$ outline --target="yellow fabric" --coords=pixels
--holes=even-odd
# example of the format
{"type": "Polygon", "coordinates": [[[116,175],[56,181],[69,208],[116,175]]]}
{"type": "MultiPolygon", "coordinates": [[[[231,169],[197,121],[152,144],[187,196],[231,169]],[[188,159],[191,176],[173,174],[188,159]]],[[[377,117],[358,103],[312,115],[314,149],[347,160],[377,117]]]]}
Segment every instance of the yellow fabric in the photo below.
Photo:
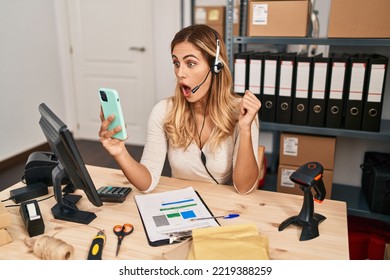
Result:
{"type": "Polygon", "coordinates": [[[193,239],[190,251],[187,259],[194,260],[263,260],[269,259],[268,250],[268,238],[263,236],[259,235],[257,226],[253,224],[246,224],[244,225],[233,225],[217,227],[201,228],[193,229],[192,235],[193,239]]]}

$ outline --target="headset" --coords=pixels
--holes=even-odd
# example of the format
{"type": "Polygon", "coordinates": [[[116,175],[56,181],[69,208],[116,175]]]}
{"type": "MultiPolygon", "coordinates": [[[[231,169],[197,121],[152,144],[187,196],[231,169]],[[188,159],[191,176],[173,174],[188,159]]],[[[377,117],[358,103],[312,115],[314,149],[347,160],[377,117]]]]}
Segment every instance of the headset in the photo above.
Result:
{"type": "Polygon", "coordinates": [[[216,45],[216,52],[214,62],[204,79],[200,84],[196,86],[191,90],[192,94],[194,94],[205,82],[210,73],[211,72],[215,74],[218,74],[222,69],[224,65],[223,66],[222,60],[221,62],[219,58],[220,52],[220,41],[216,32],[215,31],[216,45]]]}
{"type": "MultiPolygon", "coordinates": [[[[220,52],[220,43],[217,32],[214,32],[216,41],[216,52],[214,61],[213,65],[211,65],[210,69],[207,73],[207,74],[203,80],[200,84],[196,86],[191,90],[192,94],[194,94],[205,82],[210,73],[211,72],[215,74],[218,74],[222,69],[224,65],[223,66],[222,60],[221,62],[219,58],[220,52]]],[[[208,169],[206,163],[207,162],[206,157],[202,149],[200,150],[201,154],[201,161],[210,177],[217,183],[215,184],[219,184],[219,183],[213,176],[208,169]]],[[[200,133],[198,134],[199,138],[199,143],[201,140],[201,133],[203,129],[203,124],[200,133]]],[[[203,123],[204,125],[205,115],[204,117],[203,123]]]]}
{"type": "Polygon", "coordinates": [[[223,68],[223,64],[222,61],[219,60],[220,48],[220,42],[216,33],[215,32],[216,42],[216,53],[213,68],[212,66],[212,71],[214,74],[218,74],[222,69],[223,68]]]}

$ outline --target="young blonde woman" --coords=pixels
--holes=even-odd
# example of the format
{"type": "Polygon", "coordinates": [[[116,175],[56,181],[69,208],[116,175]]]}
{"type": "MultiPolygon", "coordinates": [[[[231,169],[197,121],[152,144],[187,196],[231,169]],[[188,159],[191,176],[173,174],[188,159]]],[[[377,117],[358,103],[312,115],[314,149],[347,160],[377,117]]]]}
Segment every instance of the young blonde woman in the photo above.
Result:
{"type": "Polygon", "coordinates": [[[117,127],[112,130],[107,130],[113,116],[104,119],[101,112],[102,124],[99,133],[100,141],[108,152],[113,156],[130,183],[143,192],[150,192],[155,188],[159,181],[165,160],[167,154],[173,177],[183,179],[201,181],[219,184],[232,184],[239,194],[247,194],[257,185],[259,173],[257,159],[259,128],[257,114],[261,104],[257,97],[248,90],[243,96],[236,95],[233,91],[233,85],[231,73],[227,66],[226,48],[218,33],[206,25],[193,25],[183,29],[177,33],[171,43],[171,53],[174,71],[177,79],[177,83],[174,96],[160,101],[154,107],[150,115],[148,124],[147,137],[141,161],[137,162],[128,152],[125,146],[125,142],[111,137],[123,128],[117,127]]]}

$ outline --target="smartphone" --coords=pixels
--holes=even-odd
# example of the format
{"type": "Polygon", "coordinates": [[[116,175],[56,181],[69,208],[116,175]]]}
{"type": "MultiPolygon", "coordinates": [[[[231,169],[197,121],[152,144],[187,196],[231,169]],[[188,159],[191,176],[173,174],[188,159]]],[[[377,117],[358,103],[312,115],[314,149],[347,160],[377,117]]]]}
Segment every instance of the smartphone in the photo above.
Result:
{"type": "Polygon", "coordinates": [[[109,125],[109,130],[111,130],[118,126],[121,126],[122,130],[114,135],[113,137],[118,139],[123,140],[127,139],[127,133],[124,120],[122,111],[118,92],[114,89],[104,88],[99,88],[99,95],[102,108],[105,120],[109,116],[113,114],[115,117],[113,122],[109,125]]]}

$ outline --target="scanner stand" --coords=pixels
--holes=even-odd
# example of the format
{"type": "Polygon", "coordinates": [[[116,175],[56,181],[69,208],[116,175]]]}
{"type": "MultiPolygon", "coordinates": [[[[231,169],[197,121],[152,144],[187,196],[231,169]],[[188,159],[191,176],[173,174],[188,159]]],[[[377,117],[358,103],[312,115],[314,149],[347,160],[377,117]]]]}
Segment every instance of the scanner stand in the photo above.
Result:
{"type": "MultiPolygon", "coordinates": [[[[80,200],[81,196],[79,195],[74,195],[66,193],[62,196],[62,182],[66,174],[60,163],[58,166],[53,169],[53,186],[54,194],[57,204],[52,207],[51,210],[55,219],[63,220],[77,223],[88,224],[97,217],[93,212],[82,211],[77,208],[76,203],[80,200]]],[[[63,189],[74,189],[73,186],[68,185],[63,189]]]]}
{"type": "Polygon", "coordinates": [[[304,193],[304,201],[299,215],[293,216],[287,219],[281,223],[279,227],[279,231],[281,231],[287,227],[291,224],[295,224],[301,226],[302,226],[302,230],[301,235],[299,240],[302,241],[309,240],[315,238],[319,236],[319,232],[318,227],[319,223],[320,223],[327,218],[320,214],[314,212],[314,207],[313,196],[311,191],[311,187],[300,186],[304,193]]]}
{"type": "Polygon", "coordinates": [[[323,166],[317,162],[308,162],[300,167],[289,176],[290,180],[299,185],[304,194],[304,201],[299,215],[290,217],[281,223],[279,227],[280,232],[291,224],[296,224],[303,227],[300,238],[300,241],[310,240],[319,236],[318,224],[327,218],[326,217],[317,213],[314,213],[314,208],[313,195],[311,189],[313,188],[316,193],[314,197],[318,202],[322,202],[325,198],[326,194],[326,190],[322,180],[323,174],[323,166]]]}

